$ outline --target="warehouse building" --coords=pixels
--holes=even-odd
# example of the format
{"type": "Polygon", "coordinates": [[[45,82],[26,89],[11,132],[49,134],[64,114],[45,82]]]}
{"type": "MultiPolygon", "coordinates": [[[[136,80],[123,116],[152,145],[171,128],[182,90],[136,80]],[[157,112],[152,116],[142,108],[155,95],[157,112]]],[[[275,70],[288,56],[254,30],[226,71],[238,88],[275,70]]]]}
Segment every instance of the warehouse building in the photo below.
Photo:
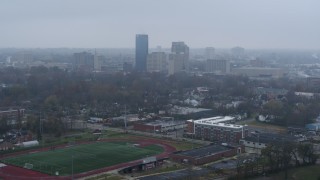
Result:
{"type": "Polygon", "coordinates": [[[195,165],[200,165],[216,161],[223,158],[230,157],[234,156],[240,153],[244,152],[244,148],[242,146],[238,145],[231,145],[223,143],[221,144],[223,145],[211,145],[185,151],[176,152],[170,155],[170,159],[176,162],[183,163],[185,163],[195,165]]]}

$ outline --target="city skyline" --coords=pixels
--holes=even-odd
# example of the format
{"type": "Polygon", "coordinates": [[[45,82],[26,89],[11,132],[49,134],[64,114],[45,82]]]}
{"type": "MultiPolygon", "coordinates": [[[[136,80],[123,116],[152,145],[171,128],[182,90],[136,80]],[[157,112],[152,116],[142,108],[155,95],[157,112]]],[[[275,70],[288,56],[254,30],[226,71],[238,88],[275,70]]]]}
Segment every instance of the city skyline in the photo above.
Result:
{"type": "Polygon", "coordinates": [[[284,49],[319,49],[320,27],[318,20],[320,13],[317,9],[320,5],[320,1],[312,0],[301,1],[295,0],[287,0],[279,1],[273,0],[253,1],[249,0],[239,1],[228,0],[224,1],[206,0],[201,1],[181,0],[171,1],[167,0],[159,1],[137,0],[133,2],[124,0],[112,1],[95,0],[97,1],[76,0],[62,1],[63,0],[49,1],[34,0],[24,1],[13,0],[2,2],[0,9],[0,19],[3,25],[0,31],[0,48],[12,47],[21,48],[58,48],[62,47],[75,48],[135,48],[134,40],[135,34],[149,34],[149,47],[153,48],[159,45],[163,47],[170,47],[172,41],[184,41],[192,48],[214,47],[219,48],[228,48],[239,46],[249,49],[279,48],[284,49]]]}

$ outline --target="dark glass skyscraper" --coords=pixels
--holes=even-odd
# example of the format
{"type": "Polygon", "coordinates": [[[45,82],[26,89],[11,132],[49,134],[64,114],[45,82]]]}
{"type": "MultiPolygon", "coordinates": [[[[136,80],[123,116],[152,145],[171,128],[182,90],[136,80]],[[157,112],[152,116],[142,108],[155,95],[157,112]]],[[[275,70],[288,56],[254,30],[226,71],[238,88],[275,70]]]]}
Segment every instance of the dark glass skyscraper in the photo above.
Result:
{"type": "Polygon", "coordinates": [[[136,37],[136,43],[135,60],[135,66],[136,70],[142,72],[146,71],[146,63],[148,52],[148,35],[141,34],[137,34],[136,37]]]}

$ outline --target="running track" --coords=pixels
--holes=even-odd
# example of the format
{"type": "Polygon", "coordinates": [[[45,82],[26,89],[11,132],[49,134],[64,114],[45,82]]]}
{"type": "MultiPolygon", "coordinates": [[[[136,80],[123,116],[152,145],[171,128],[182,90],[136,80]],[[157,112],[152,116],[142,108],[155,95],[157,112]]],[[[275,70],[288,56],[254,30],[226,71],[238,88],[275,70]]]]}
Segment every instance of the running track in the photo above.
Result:
{"type": "MultiPolygon", "coordinates": [[[[36,180],[34,179],[52,180],[56,179],[59,180],[66,180],[71,179],[71,176],[52,176],[36,171],[30,170],[23,168],[10,165],[5,166],[0,168],[0,178],[7,180],[36,180]]],[[[165,158],[169,156],[173,152],[177,150],[173,146],[169,145],[167,141],[158,139],[149,138],[145,138],[137,137],[139,138],[132,137],[127,139],[116,139],[118,138],[113,139],[101,140],[103,142],[109,142],[122,141],[138,143],[143,147],[148,145],[155,144],[162,146],[164,150],[164,152],[156,156],[158,158],[165,158]]],[[[74,175],[74,178],[79,178],[88,176],[105,172],[113,170],[127,167],[140,164],[142,161],[141,159],[133,161],[119,164],[103,168],[74,175]]],[[[35,150],[30,150],[22,152],[19,152],[3,156],[2,158],[7,157],[15,156],[29,153],[33,152],[46,151],[50,150],[49,146],[48,148],[39,149],[35,150]]],[[[58,148],[67,148],[67,144],[55,147],[58,148]]],[[[76,144],[94,143],[96,142],[81,142],[76,144]]]]}

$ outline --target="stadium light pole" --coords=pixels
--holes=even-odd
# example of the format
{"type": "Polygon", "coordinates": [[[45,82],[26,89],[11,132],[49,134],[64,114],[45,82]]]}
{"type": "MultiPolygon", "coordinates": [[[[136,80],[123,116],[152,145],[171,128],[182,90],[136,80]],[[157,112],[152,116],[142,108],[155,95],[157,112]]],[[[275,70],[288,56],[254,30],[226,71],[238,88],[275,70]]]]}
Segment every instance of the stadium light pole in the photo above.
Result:
{"type": "Polygon", "coordinates": [[[192,141],[192,149],[194,149],[194,142],[195,130],[195,126],[194,121],[192,118],[193,128],[192,141]]]}
{"type": "Polygon", "coordinates": [[[72,155],[71,159],[72,157],[72,170],[71,168],[72,172],[71,171],[72,176],[71,179],[74,180],[74,174],[73,170],[74,172],[73,167],[73,161],[74,155],[72,155]]]}
{"type": "Polygon", "coordinates": [[[125,104],[125,116],[124,123],[125,127],[124,128],[126,133],[127,129],[127,109],[125,104]]]}

